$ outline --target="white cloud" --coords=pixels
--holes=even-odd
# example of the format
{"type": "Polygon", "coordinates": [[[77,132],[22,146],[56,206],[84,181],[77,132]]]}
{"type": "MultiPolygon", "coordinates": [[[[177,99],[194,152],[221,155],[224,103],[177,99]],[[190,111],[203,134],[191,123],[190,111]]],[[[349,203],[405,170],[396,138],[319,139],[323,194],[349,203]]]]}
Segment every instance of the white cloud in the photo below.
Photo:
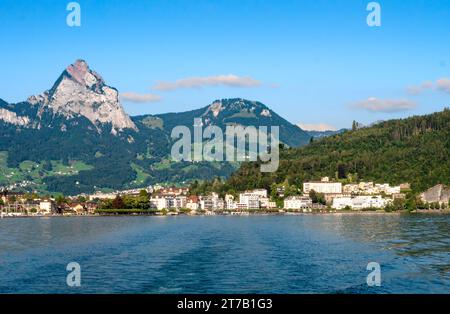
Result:
{"type": "Polygon", "coordinates": [[[159,95],[151,94],[142,94],[131,92],[125,92],[120,94],[120,98],[125,101],[137,103],[145,103],[156,102],[161,100],[161,98],[159,95]]]}
{"type": "Polygon", "coordinates": [[[408,93],[413,95],[417,95],[420,94],[426,90],[436,90],[441,91],[446,93],[450,93],[450,78],[442,78],[440,79],[439,79],[434,82],[429,81],[425,82],[420,85],[416,86],[411,86],[407,88],[408,93]]]}
{"type": "Polygon", "coordinates": [[[409,86],[407,89],[408,93],[413,95],[417,95],[422,93],[422,92],[426,90],[433,89],[433,82],[429,81],[427,81],[417,86],[409,86]]]}
{"type": "Polygon", "coordinates": [[[302,129],[306,131],[336,131],[337,129],[337,128],[331,125],[324,123],[313,124],[303,123],[299,123],[298,126],[302,129]]]}
{"type": "Polygon", "coordinates": [[[175,82],[159,82],[151,88],[155,90],[166,91],[170,91],[183,88],[202,88],[208,86],[219,86],[242,87],[256,87],[261,85],[261,82],[257,80],[250,77],[241,77],[231,74],[227,75],[222,75],[206,77],[193,77],[176,80],[175,82]]]}
{"type": "Polygon", "coordinates": [[[442,78],[436,81],[436,85],[437,89],[442,91],[446,93],[450,93],[450,79],[448,78],[442,78]]]}
{"type": "Polygon", "coordinates": [[[388,113],[405,111],[415,109],[416,105],[413,101],[405,100],[379,99],[374,97],[371,97],[366,100],[362,100],[355,103],[351,105],[352,108],[363,109],[373,112],[381,112],[388,113]]]}

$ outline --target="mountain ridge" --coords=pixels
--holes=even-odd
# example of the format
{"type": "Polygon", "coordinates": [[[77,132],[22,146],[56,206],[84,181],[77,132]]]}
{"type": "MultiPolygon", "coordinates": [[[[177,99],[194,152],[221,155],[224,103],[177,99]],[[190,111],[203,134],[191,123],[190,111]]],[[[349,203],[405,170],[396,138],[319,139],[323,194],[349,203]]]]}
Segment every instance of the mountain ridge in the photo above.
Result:
{"type": "Polygon", "coordinates": [[[227,177],[236,169],[237,164],[223,162],[219,163],[203,162],[193,164],[188,162],[174,163],[170,161],[171,147],[174,141],[170,137],[172,128],[180,124],[193,128],[194,118],[202,118],[206,125],[217,125],[224,128],[228,124],[280,126],[280,141],[292,147],[303,145],[309,142],[309,136],[304,131],[285,120],[262,103],[238,98],[217,100],[207,106],[186,112],[155,115],[128,116],[119,102],[117,89],[108,86],[100,75],[90,69],[85,60],[78,60],[64,70],[49,90],[39,95],[30,96],[27,101],[11,104],[2,100],[0,106],[0,186],[10,186],[22,182],[31,183],[20,188],[48,192],[62,192],[66,194],[75,194],[83,192],[91,192],[97,189],[118,189],[143,186],[160,182],[183,182],[195,179],[203,180],[216,176],[227,177]]]}

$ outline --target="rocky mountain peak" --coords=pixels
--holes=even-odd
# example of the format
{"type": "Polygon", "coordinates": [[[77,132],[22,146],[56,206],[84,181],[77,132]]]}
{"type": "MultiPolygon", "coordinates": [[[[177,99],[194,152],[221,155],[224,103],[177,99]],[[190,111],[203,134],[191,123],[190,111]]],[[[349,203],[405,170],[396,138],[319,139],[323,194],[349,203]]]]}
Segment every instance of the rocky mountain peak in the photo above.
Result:
{"type": "Polygon", "coordinates": [[[240,113],[244,115],[247,114],[255,115],[255,116],[259,115],[267,117],[271,117],[270,109],[260,102],[248,100],[241,98],[231,98],[225,99],[215,100],[212,104],[208,106],[204,116],[211,116],[216,118],[220,115],[236,115],[240,113]]]}
{"type": "Polygon", "coordinates": [[[111,132],[115,134],[119,131],[126,129],[132,129],[137,131],[136,126],[125,112],[119,101],[118,92],[115,88],[108,86],[100,75],[94,71],[90,69],[86,61],[79,59],[65,69],[51,89],[40,95],[30,97],[27,101],[34,105],[38,104],[44,107],[49,108],[55,112],[71,118],[78,116],[83,116],[89,120],[95,125],[99,123],[110,123],[112,126],[111,132]]]}
{"type": "Polygon", "coordinates": [[[66,69],[67,74],[69,74],[71,78],[82,85],[95,90],[98,92],[101,92],[101,88],[106,84],[103,79],[97,72],[90,70],[88,64],[83,59],[77,59],[74,64],[69,65],[66,69]]]}

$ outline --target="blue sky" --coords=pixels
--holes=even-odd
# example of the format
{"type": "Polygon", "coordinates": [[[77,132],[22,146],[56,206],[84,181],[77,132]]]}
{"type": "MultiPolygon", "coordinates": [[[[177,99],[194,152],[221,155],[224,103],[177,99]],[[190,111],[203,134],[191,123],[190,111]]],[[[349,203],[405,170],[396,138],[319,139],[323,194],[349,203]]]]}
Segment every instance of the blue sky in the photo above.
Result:
{"type": "Polygon", "coordinates": [[[0,98],[10,102],[17,102],[50,88],[64,68],[78,58],[85,59],[91,67],[103,76],[107,83],[121,92],[161,98],[157,101],[140,102],[123,100],[124,108],[131,115],[180,111],[200,108],[219,98],[240,97],[263,102],[292,123],[318,124],[323,123],[336,127],[349,127],[354,119],[366,124],[374,121],[437,111],[450,105],[450,41],[450,0],[393,0],[377,1],[381,6],[381,27],[369,27],[366,22],[368,1],[354,0],[301,1],[249,0],[179,0],[119,1],[81,0],[81,27],[69,27],[66,23],[68,0],[0,0],[0,64],[2,69],[0,77],[0,98]],[[160,82],[172,89],[157,88],[160,82]]]}

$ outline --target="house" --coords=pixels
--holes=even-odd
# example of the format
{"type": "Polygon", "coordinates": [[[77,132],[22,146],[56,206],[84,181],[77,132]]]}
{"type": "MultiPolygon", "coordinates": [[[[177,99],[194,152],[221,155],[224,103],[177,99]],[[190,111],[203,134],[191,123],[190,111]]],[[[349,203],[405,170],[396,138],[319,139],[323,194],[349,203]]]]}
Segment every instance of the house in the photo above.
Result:
{"type": "Polygon", "coordinates": [[[158,194],[168,196],[184,196],[188,194],[189,190],[189,188],[185,187],[179,187],[181,188],[173,187],[163,187],[158,190],[158,194]]]}
{"type": "Polygon", "coordinates": [[[89,197],[91,198],[89,199],[95,199],[104,200],[108,200],[106,199],[112,200],[116,198],[117,194],[115,193],[105,193],[97,192],[89,197]]]}
{"type": "Polygon", "coordinates": [[[2,190],[1,192],[0,190],[0,199],[5,203],[9,202],[11,200],[23,201],[24,199],[25,194],[21,192],[14,192],[6,190],[2,190]]]}
{"type": "Polygon", "coordinates": [[[306,196],[291,196],[284,199],[284,209],[291,209],[295,210],[306,209],[310,209],[312,206],[312,199],[306,196]]]}
{"type": "Polygon", "coordinates": [[[44,215],[51,214],[56,211],[56,207],[54,202],[52,200],[48,199],[49,200],[41,200],[39,204],[39,212],[44,215]]]}
{"type": "Polygon", "coordinates": [[[343,193],[348,194],[355,194],[359,193],[359,185],[355,183],[351,183],[353,184],[347,184],[343,186],[343,193]]]}
{"type": "Polygon", "coordinates": [[[190,210],[195,211],[199,209],[200,209],[200,205],[198,196],[194,195],[187,197],[187,199],[186,208],[190,210]]]}
{"type": "Polygon", "coordinates": [[[98,207],[97,203],[91,202],[72,202],[68,204],[67,204],[63,210],[64,211],[68,213],[73,213],[79,215],[93,214],[98,207]]]}
{"type": "Polygon", "coordinates": [[[70,205],[69,203],[69,208],[78,215],[82,215],[87,213],[87,209],[84,205],[83,203],[71,203],[70,205]]]}

